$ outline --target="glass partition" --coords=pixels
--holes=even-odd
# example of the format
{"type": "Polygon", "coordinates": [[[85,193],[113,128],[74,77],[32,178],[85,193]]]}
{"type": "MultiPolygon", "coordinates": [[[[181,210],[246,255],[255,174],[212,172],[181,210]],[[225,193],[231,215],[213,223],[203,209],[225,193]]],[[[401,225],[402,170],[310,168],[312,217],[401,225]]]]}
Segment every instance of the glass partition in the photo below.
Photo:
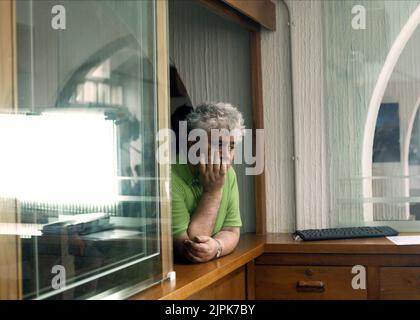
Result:
{"type": "Polygon", "coordinates": [[[156,133],[158,129],[156,25],[155,1],[105,0],[93,0],[81,1],[19,0],[15,2],[16,64],[16,83],[17,91],[15,108],[0,113],[0,148],[2,155],[0,162],[0,193],[3,215],[16,217],[14,223],[3,220],[3,232],[18,237],[21,299],[79,299],[109,297],[117,293],[121,299],[164,278],[160,223],[162,202],[167,202],[168,194],[160,194],[162,180],[155,152],[156,133]]]}
{"type": "Polygon", "coordinates": [[[418,112],[420,89],[420,69],[419,65],[420,47],[420,1],[390,1],[386,0],[366,1],[322,1],[323,50],[324,98],[325,132],[329,167],[328,172],[332,223],[341,226],[365,224],[393,226],[402,231],[420,230],[420,225],[413,221],[419,219],[419,177],[418,165],[419,149],[418,112]]]}

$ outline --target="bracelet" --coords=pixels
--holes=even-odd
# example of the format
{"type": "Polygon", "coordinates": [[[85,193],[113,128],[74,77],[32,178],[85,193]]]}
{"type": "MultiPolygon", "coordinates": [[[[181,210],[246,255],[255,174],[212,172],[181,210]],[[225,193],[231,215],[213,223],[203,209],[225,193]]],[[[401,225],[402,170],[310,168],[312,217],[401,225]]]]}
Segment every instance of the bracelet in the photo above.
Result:
{"type": "Polygon", "coordinates": [[[221,243],[218,239],[214,238],[213,239],[218,243],[218,247],[217,252],[215,257],[216,259],[220,257],[222,253],[222,247],[221,243]]]}

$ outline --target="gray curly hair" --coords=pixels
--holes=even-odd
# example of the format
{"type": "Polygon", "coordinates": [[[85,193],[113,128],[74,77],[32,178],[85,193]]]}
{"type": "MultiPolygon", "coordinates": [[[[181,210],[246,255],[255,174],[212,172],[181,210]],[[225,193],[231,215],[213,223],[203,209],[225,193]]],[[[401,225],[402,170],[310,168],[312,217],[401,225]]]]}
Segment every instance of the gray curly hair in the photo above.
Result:
{"type": "Polygon", "coordinates": [[[186,118],[189,131],[196,129],[202,129],[208,131],[212,129],[228,129],[229,131],[238,130],[242,132],[245,127],[244,124],[244,120],[242,114],[238,109],[238,108],[228,103],[219,102],[215,103],[204,103],[197,106],[192,112],[188,114],[186,118]]]}

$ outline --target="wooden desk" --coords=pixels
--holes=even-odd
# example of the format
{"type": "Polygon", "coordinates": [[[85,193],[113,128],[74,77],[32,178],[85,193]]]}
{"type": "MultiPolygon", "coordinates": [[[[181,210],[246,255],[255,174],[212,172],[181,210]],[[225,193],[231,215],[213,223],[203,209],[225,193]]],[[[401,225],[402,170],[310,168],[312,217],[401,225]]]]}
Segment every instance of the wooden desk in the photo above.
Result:
{"type": "Polygon", "coordinates": [[[173,282],[167,281],[146,290],[132,297],[132,299],[276,299],[280,300],[297,299],[420,299],[420,246],[397,246],[385,238],[310,242],[295,242],[290,234],[268,234],[264,236],[257,236],[253,234],[243,234],[237,248],[231,255],[203,264],[175,265],[177,279],[173,282]],[[352,284],[356,275],[360,281],[355,283],[362,289],[354,289],[352,284]],[[366,289],[360,279],[365,279],[366,289]],[[353,270],[353,266],[359,266],[357,270],[353,270]],[[365,270],[365,277],[361,274],[365,270]]]}
{"type": "Polygon", "coordinates": [[[264,237],[253,235],[255,234],[243,234],[238,246],[232,254],[206,263],[198,264],[175,264],[174,269],[176,273],[176,280],[172,282],[168,280],[150,288],[130,298],[135,300],[142,299],[242,299],[251,298],[247,292],[247,287],[253,292],[254,275],[252,265],[247,268],[246,265],[253,262],[253,260],[264,252],[264,237]],[[248,280],[253,282],[247,286],[248,280]]]}
{"type": "Polygon", "coordinates": [[[260,299],[420,299],[420,246],[397,246],[385,238],[379,238],[308,242],[302,242],[294,241],[290,234],[268,234],[265,238],[265,247],[264,254],[255,260],[255,298],[260,299]],[[354,289],[351,282],[357,274],[362,275],[360,270],[366,270],[366,289],[354,289]],[[356,273],[352,273],[353,266],[359,266],[356,273]]]}

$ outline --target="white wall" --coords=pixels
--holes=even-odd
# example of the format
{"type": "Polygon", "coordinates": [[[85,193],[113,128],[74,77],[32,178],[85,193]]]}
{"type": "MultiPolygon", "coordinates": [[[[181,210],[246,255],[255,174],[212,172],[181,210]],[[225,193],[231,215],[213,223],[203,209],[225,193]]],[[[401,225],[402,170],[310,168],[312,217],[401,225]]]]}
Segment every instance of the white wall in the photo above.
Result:
{"type": "Polygon", "coordinates": [[[327,225],[329,221],[328,199],[329,193],[326,172],[328,167],[325,143],[325,131],[324,98],[323,91],[324,85],[322,80],[324,75],[323,44],[322,12],[322,1],[286,1],[290,11],[291,21],[291,31],[293,99],[295,134],[295,151],[297,159],[296,172],[296,214],[297,228],[317,228],[327,225]]]}
{"type": "Polygon", "coordinates": [[[264,120],[266,142],[265,149],[265,169],[267,209],[266,226],[267,232],[294,232],[296,219],[295,208],[294,162],[293,128],[292,91],[290,57],[290,45],[288,19],[288,11],[283,1],[275,1],[276,7],[276,31],[274,32],[263,29],[261,35],[262,65],[264,120]]]}

